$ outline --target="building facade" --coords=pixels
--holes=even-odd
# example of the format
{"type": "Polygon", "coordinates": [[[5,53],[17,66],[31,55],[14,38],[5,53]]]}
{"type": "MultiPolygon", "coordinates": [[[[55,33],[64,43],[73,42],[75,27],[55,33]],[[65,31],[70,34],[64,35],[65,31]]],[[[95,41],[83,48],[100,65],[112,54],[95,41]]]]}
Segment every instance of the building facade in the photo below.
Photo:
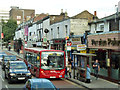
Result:
{"type": "Polygon", "coordinates": [[[35,10],[33,9],[19,9],[19,7],[13,7],[15,6],[11,7],[11,11],[10,9],[9,14],[10,18],[11,18],[17,21],[17,24],[21,24],[23,21],[24,18],[24,22],[28,21],[29,20],[35,16],[35,10]],[[23,18],[23,16],[24,16],[24,17],[23,18]]]}
{"type": "Polygon", "coordinates": [[[3,19],[5,23],[6,22],[9,20],[9,11],[5,10],[0,10],[0,23],[3,19]]]}
{"type": "Polygon", "coordinates": [[[116,14],[111,15],[107,17],[105,17],[94,22],[89,23],[91,30],[91,34],[87,36],[88,42],[88,49],[93,51],[92,53],[96,54],[97,56],[92,59],[90,63],[91,67],[92,73],[94,73],[94,71],[92,67],[93,64],[95,59],[98,59],[100,64],[100,69],[99,76],[100,76],[107,79],[112,81],[116,81],[116,82],[120,80],[120,66],[119,68],[120,64],[120,37],[119,39],[120,33],[120,28],[119,30],[120,22],[119,24],[120,20],[120,12],[116,17],[115,19],[115,16],[116,14]]]}

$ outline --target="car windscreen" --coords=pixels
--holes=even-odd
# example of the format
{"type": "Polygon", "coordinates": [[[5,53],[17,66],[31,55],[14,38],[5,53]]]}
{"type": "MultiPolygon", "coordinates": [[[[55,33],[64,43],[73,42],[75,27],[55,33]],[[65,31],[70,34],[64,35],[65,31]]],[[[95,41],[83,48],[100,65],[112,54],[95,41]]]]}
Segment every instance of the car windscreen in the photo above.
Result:
{"type": "Polygon", "coordinates": [[[32,88],[32,90],[37,90],[41,88],[43,89],[41,90],[56,90],[56,88],[52,83],[48,82],[39,82],[37,83],[33,83],[32,88]]]}
{"type": "Polygon", "coordinates": [[[25,63],[21,63],[20,61],[20,63],[18,62],[16,63],[11,63],[10,65],[10,69],[27,69],[27,67],[25,63]]]}

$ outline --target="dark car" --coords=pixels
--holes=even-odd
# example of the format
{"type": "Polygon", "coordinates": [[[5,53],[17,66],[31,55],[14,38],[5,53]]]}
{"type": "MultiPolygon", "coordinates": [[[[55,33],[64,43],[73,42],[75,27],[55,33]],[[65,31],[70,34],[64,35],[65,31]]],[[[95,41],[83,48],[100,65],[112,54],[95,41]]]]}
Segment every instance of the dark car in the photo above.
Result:
{"type": "Polygon", "coordinates": [[[31,78],[31,74],[26,65],[24,61],[8,61],[5,68],[5,78],[8,79],[8,83],[12,83],[14,81],[19,81],[23,80],[25,82],[29,79],[31,78]]]}
{"type": "Polygon", "coordinates": [[[17,60],[15,55],[4,55],[2,61],[2,69],[5,70],[6,64],[8,61],[16,61],[17,60]]]}
{"type": "Polygon", "coordinates": [[[59,90],[59,88],[56,88],[50,80],[42,78],[36,78],[32,79],[27,79],[29,80],[25,83],[24,90],[59,90]]]}

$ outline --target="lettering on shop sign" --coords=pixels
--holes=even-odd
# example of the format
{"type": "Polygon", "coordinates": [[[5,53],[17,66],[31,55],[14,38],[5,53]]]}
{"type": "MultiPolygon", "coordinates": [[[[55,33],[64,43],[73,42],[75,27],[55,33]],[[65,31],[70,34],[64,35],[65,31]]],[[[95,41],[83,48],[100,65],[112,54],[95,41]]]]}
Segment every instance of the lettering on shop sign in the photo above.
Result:
{"type": "Polygon", "coordinates": [[[54,43],[63,43],[65,41],[61,40],[54,40],[54,43]]]}
{"type": "Polygon", "coordinates": [[[116,38],[113,39],[109,38],[106,40],[99,39],[101,40],[96,40],[92,39],[91,41],[92,45],[99,46],[111,46],[109,45],[116,46],[120,46],[120,40],[116,40],[116,38]]]}

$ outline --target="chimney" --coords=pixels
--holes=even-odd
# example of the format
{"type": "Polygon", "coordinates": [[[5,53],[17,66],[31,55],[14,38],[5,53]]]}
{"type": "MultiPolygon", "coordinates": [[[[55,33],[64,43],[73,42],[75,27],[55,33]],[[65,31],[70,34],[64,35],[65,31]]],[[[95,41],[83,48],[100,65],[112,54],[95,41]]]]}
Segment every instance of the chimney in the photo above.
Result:
{"type": "Polygon", "coordinates": [[[63,13],[63,9],[61,9],[61,13],[63,13]]]}
{"type": "Polygon", "coordinates": [[[94,11],[94,16],[97,16],[97,11],[94,11]]]}

